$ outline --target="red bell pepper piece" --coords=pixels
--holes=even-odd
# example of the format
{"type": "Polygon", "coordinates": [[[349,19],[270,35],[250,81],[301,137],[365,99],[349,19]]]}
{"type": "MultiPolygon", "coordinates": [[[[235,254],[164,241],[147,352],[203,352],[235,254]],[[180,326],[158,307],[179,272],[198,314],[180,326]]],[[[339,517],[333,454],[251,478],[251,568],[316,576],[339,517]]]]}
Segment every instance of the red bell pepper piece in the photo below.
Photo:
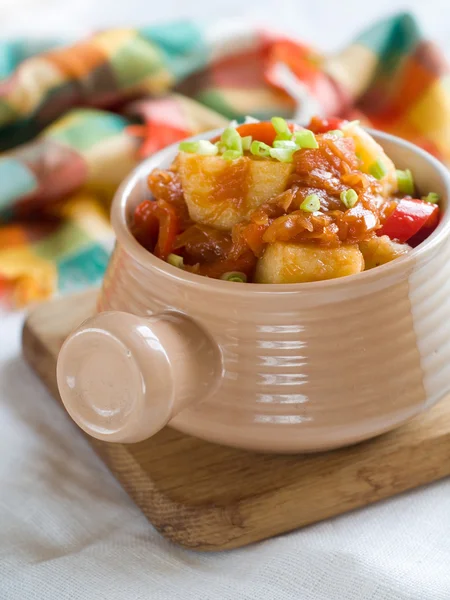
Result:
{"type": "Polygon", "coordinates": [[[144,201],[138,205],[135,211],[133,231],[136,238],[145,248],[153,252],[157,256],[164,259],[172,252],[176,237],[180,231],[180,223],[175,208],[169,203],[161,199],[156,201],[148,200],[144,201]]]}
{"type": "Polygon", "coordinates": [[[321,118],[316,116],[312,118],[307,128],[317,134],[322,134],[332,130],[340,129],[343,124],[347,122],[346,120],[334,117],[326,118],[321,118]]]}
{"type": "Polygon", "coordinates": [[[250,123],[241,125],[237,127],[237,131],[241,137],[252,136],[252,139],[268,144],[271,147],[276,136],[276,132],[271,122],[260,122],[258,123],[250,123]]]}
{"type": "Polygon", "coordinates": [[[176,237],[180,231],[180,223],[175,208],[169,203],[163,200],[157,200],[157,215],[159,219],[159,233],[157,242],[154,251],[155,255],[165,260],[172,251],[174,247],[176,237]]]}
{"type": "MultiPolygon", "coordinates": [[[[256,140],[265,143],[270,146],[272,146],[276,136],[276,132],[272,123],[270,122],[260,122],[256,123],[250,123],[241,125],[237,127],[237,131],[241,137],[252,136],[253,140],[256,140]]],[[[290,131],[294,131],[293,124],[289,124],[290,131]]]]}
{"type": "Polygon", "coordinates": [[[393,213],[389,216],[382,226],[377,232],[378,236],[386,235],[392,239],[404,243],[414,236],[424,227],[431,232],[436,226],[438,221],[439,207],[435,204],[428,203],[421,200],[409,198],[404,198],[398,202],[397,206],[393,213]]]}
{"type": "Polygon", "coordinates": [[[159,219],[157,218],[155,210],[156,202],[148,200],[145,200],[136,207],[134,215],[133,230],[134,235],[141,245],[145,247],[149,251],[153,252],[155,246],[158,238],[159,226],[159,219]]]}
{"type": "MultiPolygon", "coordinates": [[[[241,137],[251,136],[255,140],[265,143],[270,146],[272,146],[276,136],[276,132],[273,125],[270,121],[262,121],[260,122],[243,124],[235,128],[241,137]]],[[[288,123],[289,130],[293,132],[301,128],[297,124],[288,123]]],[[[221,136],[218,136],[210,141],[213,143],[219,140],[221,136]]]]}
{"type": "Polygon", "coordinates": [[[440,210],[434,211],[425,224],[419,231],[408,240],[408,244],[414,248],[416,247],[431,235],[431,234],[436,228],[439,223],[440,219],[440,210]]]}

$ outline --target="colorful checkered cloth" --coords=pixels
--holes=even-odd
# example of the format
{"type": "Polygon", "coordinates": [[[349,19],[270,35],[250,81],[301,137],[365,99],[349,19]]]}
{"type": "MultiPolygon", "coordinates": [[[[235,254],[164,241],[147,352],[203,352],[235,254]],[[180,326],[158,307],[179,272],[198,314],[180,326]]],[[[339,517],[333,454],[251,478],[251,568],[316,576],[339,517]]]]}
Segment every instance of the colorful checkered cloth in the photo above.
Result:
{"type": "Polygon", "coordinates": [[[67,47],[59,43],[0,43],[0,246],[0,295],[9,295],[17,305],[99,283],[106,266],[113,239],[107,218],[111,198],[119,182],[143,157],[175,141],[249,115],[261,119],[278,115],[306,121],[314,114],[354,118],[410,139],[450,164],[450,81],[447,64],[435,46],[423,39],[413,18],[405,13],[375,24],[339,54],[327,57],[300,42],[262,31],[204,31],[191,23],[175,23],[138,29],[116,29],[98,33],[82,42],[67,47]]]}

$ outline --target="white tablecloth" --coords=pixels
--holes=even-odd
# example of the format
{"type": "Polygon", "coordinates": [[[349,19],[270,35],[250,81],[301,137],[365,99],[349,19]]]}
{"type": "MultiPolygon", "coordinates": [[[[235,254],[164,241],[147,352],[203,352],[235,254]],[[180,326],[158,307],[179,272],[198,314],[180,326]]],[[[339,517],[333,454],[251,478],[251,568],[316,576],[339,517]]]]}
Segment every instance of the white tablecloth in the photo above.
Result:
{"type": "MultiPolygon", "coordinates": [[[[450,600],[450,481],[444,481],[339,518],[246,548],[219,554],[200,554],[176,548],[157,534],[91,450],[83,437],[20,358],[20,333],[22,316],[0,314],[0,600],[245,600],[450,600]]],[[[277,6],[268,0],[222,0],[195,2],[168,0],[160,3],[129,0],[125,3],[82,0],[68,4],[54,0],[1,0],[1,32],[34,34],[66,32],[77,33],[90,28],[187,16],[209,20],[218,16],[257,18],[306,37],[327,48],[343,43],[368,21],[385,12],[405,7],[401,0],[379,0],[375,3],[327,0],[312,2],[285,0],[277,6]]],[[[445,0],[418,0],[409,3],[438,42],[450,49],[448,34],[450,6],[445,0]]]]}
{"type": "Polygon", "coordinates": [[[0,599],[5,600],[267,600],[450,600],[450,481],[443,482],[297,532],[241,549],[218,554],[193,552],[181,549],[164,540],[148,523],[93,452],[86,441],[20,358],[20,316],[0,317],[0,599]]]}

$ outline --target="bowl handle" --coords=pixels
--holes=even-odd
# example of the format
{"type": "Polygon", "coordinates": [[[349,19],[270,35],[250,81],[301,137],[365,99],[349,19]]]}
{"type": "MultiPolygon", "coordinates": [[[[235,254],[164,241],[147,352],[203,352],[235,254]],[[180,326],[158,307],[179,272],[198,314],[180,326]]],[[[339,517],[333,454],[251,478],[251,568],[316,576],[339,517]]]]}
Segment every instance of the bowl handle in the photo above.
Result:
{"type": "Polygon", "coordinates": [[[100,440],[128,443],[141,441],[153,435],[163,427],[178,413],[192,404],[204,400],[214,389],[219,382],[222,368],[220,351],[216,345],[196,323],[179,313],[165,312],[147,317],[140,317],[124,312],[112,311],[97,314],[86,321],[67,338],[62,347],[57,361],[57,382],[63,404],[74,421],[88,434],[100,440]]]}

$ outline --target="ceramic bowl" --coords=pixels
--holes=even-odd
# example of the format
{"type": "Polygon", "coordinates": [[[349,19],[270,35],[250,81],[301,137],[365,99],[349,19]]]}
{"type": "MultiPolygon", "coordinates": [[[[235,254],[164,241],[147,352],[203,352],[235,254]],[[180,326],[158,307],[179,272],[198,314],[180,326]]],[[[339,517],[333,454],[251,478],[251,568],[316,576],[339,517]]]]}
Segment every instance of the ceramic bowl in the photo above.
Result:
{"type": "Polygon", "coordinates": [[[329,281],[284,285],[244,284],[211,279],[187,273],[160,260],[141,247],[130,232],[129,225],[135,206],[149,195],[145,181],[152,168],[169,166],[178,149],[175,144],[142,163],[121,186],[112,205],[112,221],[117,240],[98,300],[98,313],[71,334],[62,347],[57,366],[58,385],[65,407],[75,422],[92,437],[113,442],[139,442],[153,435],[167,424],[188,434],[227,445],[270,452],[310,452],[336,448],[362,441],[397,427],[443,398],[450,390],[450,256],[448,199],[450,180],[446,169],[434,157],[405,141],[386,134],[371,132],[399,168],[411,168],[419,189],[440,193],[444,215],[438,229],[414,251],[392,262],[363,273],[329,281]]]}

